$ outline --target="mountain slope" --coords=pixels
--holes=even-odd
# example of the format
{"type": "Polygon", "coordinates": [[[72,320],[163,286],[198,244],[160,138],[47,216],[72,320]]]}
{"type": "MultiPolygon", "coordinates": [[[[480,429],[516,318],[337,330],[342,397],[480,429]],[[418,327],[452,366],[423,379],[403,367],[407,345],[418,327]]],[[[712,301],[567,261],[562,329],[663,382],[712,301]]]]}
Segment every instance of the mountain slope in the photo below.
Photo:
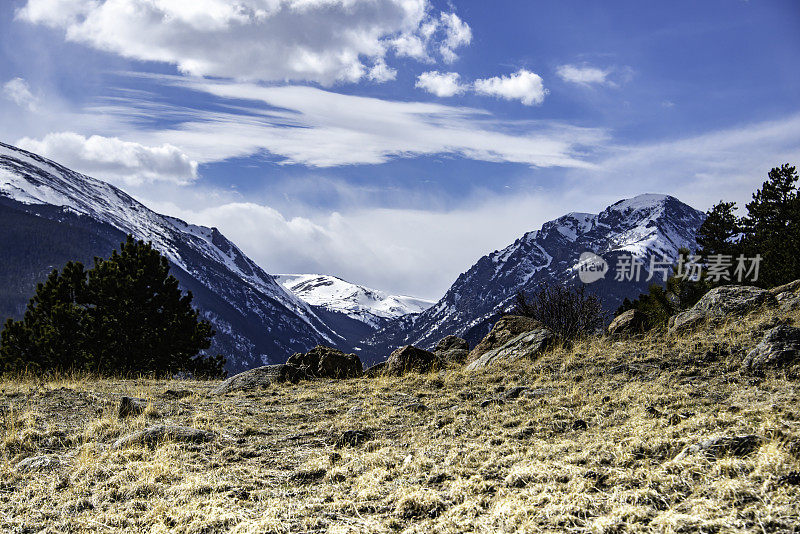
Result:
{"type": "Polygon", "coordinates": [[[229,371],[235,371],[266,363],[283,361],[293,352],[307,349],[318,343],[341,345],[345,340],[325,325],[308,304],[285,290],[216,229],[197,226],[155,213],[114,186],[75,172],[35,154],[0,143],[0,215],[8,228],[5,251],[8,256],[16,255],[23,265],[8,261],[0,265],[0,278],[15,282],[4,292],[4,315],[18,316],[43,274],[71,259],[87,260],[94,255],[105,256],[129,233],[140,239],[152,241],[155,247],[167,256],[183,288],[194,292],[196,306],[214,325],[217,332],[211,351],[224,353],[229,360],[229,371]],[[46,248],[41,235],[62,245],[59,253],[46,248]],[[28,275],[20,277],[24,266],[28,275]]]}
{"type": "Polygon", "coordinates": [[[272,276],[278,283],[308,304],[343,314],[377,328],[386,324],[387,320],[411,313],[419,313],[432,306],[434,302],[407,296],[390,295],[384,292],[348,282],[334,276],[310,274],[282,274],[272,276]]]}
{"type": "Polygon", "coordinates": [[[544,282],[563,284],[578,284],[576,267],[583,252],[591,252],[604,258],[611,268],[606,278],[588,285],[588,290],[600,297],[606,310],[613,311],[625,297],[634,297],[647,289],[647,265],[652,257],[676,260],[679,247],[695,248],[695,231],[702,225],[704,214],[672,197],[663,195],[642,195],[613,204],[599,214],[571,213],[544,224],[540,230],[527,233],[508,247],[485,256],[459,277],[439,302],[419,315],[404,317],[392,323],[363,342],[361,348],[374,361],[384,358],[393,347],[408,344],[430,347],[443,337],[452,334],[458,335],[473,343],[483,337],[498,314],[511,308],[516,294],[520,290],[533,291],[544,282]],[[615,267],[620,257],[630,255],[645,263],[640,282],[618,282],[614,281],[615,267]]]}

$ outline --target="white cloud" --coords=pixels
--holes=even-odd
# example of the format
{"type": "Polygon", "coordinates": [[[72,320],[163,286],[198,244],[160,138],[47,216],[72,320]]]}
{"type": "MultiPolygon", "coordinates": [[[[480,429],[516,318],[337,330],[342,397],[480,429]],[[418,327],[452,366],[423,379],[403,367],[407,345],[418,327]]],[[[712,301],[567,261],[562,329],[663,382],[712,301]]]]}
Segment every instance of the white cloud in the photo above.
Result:
{"type": "Polygon", "coordinates": [[[127,138],[148,145],[172,144],[181,148],[192,158],[202,163],[249,155],[264,151],[284,158],[284,162],[323,167],[357,164],[380,164],[393,158],[441,154],[453,154],[481,161],[512,162],[544,167],[590,167],[585,158],[586,148],[600,144],[606,137],[602,130],[574,127],[555,122],[499,121],[485,111],[430,103],[392,101],[342,94],[304,86],[267,87],[244,83],[230,83],[170,77],[165,82],[208,93],[224,99],[252,100],[254,108],[239,107],[240,113],[217,112],[171,107],[156,107],[150,102],[141,103],[117,100],[111,105],[87,110],[98,115],[116,116],[134,126],[156,114],[174,119],[179,125],[167,130],[139,130],[125,134],[127,138]]]}
{"type": "Polygon", "coordinates": [[[519,100],[525,105],[541,104],[549,91],[544,88],[542,78],[538,75],[525,69],[521,69],[515,73],[508,76],[501,76],[477,80],[473,83],[475,92],[482,95],[492,96],[508,100],[519,100]]]}
{"type": "Polygon", "coordinates": [[[377,61],[373,67],[369,70],[368,77],[369,79],[378,83],[386,82],[395,79],[397,74],[397,70],[390,68],[382,59],[377,61]]]}
{"type": "Polygon", "coordinates": [[[433,63],[433,57],[436,51],[444,62],[451,63],[458,59],[456,49],[469,45],[472,39],[472,31],[468,24],[462,20],[454,13],[441,13],[438,18],[426,17],[415,31],[402,34],[391,41],[392,46],[396,54],[401,57],[410,57],[421,61],[433,63]]]}
{"type": "Polygon", "coordinates": [[[26,81],[22,78],[17,77],[10,80],[3,85],[3,92],[5,96],[19,106],[26,108],[33,112],[37,111],[39,103],[37,97],[33,95],[26,81]]]}
{"type": "Polygon", "coordinates": [[[325,84],[360,81],[364,76],[380,82],[391,79],[390,70],[379,67],[390,49],[396,48],[398,53],[425,60],[428,47],[438,46],[447,59],[455,58],[454,50],[469,43],[471,36],[470,28],[454,14],[441,14],[439,18],[432,18],[430,0],[206,0],[191,2],[172,0],[29,0],[16,16],[22,20],[65,30],[67,39],[130,58],[176,64],[181,71],[192,75],[268,81],[311,81],[325,84]]]}
{"type": "Polygon", "coordinates": [[[472,33],[470,27],[464,22],[454,13],[441,13],[441,24],[445,33],[445,37],[440,47],[440,53],[446,62],[451,63],[455,61],[458,57],[455,53],[455,49],[468,45],[472,39],[472,33]]]}
{"type": "Polygon", "coordinates": [[[564,81],[580,85],[589,86],[594,84],[601,85],[614,85],[608,78],[611,71],[597,68],[586,65],[582,66],[568,65],[562,65],[557,68],[557,74],[564,81]]]}
{"type": "Polygon", "coordinates": [[[354,282],[384,290],[438,300],[459,275],[484,254],[510,244],[523,233],[558,215],[562,204],[553,202],[552,198],[526,196],[500,197],[485,195],[481,203],[470,203],[456,210],[438,211],[370,208],[331,213],[315,217],[288,217],[271,207],[247,202],[232,202],[202,210],[182,209],[172,204],[145,201],[151,208],[177,216],[193,223],[215,226],[270,273],[292,272],[333,274],[354,282]]]}
{"type": "Polygon", "coordinates": [[[421,74],[417,79],[415,87],[420,88],[439,97],[450,97],[465,92],[467,88],[459,83],[460,74],[452,72],[446,73],[441,73],[437,71],[430,71],[421,74]]]}
{"type": "Polygon", "coordinates": [[[103,137],[95,135],[88,138],[72,132],[50,133],[40,140],[24,138],[16,142],[19,147],[52,159],[74,170],[121,185],[128,186],[161,181],[179,184],[186,184],[197,178],[197,164],[173,145],[165,144],[156,148],[114,138],[103,137]]]}

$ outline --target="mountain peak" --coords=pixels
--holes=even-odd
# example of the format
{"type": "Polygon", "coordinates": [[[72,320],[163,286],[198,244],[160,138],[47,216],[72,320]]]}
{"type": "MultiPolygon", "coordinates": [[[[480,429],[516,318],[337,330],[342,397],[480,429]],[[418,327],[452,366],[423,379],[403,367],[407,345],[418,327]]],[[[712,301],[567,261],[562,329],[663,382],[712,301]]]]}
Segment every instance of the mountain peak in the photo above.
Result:
{"type": "Polygon", "coordinates": [[[384,319],[392,319],[412,313],[419,313],[430,307],[434,303],[424,299],[400,295],[391,295],[385,292],[348,282],[336,276],[315,274],[279,274],[272,277],[286,289],[310,305],[322,307],[330,311],[338,312],[376,327],[385,323],[384,319]]]}

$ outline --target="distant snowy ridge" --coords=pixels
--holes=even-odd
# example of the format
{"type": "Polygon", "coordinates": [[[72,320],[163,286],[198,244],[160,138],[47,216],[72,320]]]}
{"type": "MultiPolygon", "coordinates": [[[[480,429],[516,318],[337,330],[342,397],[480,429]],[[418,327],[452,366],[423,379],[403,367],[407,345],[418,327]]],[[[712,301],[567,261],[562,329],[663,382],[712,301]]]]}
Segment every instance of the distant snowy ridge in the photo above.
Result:
{"type": "Polygon", "coordinates": [[[376,328],[383,325],[382,319],[392,319],[412,313],[420,313],[433,305],[433,301],[408,296],[394,295],[348,282],[336,276],[312,274],[281,274],[272,276],[282,286],[310,305],[322,307],[330,311],[342,313],[352,318],[366,323],[376,328]]]}

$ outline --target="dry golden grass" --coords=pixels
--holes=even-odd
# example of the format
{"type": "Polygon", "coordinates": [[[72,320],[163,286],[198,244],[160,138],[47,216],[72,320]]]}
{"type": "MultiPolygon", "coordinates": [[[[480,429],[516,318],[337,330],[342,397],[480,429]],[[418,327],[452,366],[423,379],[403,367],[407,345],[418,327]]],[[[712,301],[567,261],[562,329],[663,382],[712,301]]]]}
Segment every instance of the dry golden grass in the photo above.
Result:
{"type": "Polygon", "coordinates": [[[797,379],[779,375],[756,377],[740,373],[738,364],[766,327],[778,320],[797,321],[800,317],[766,312],[676,338],[658,334],[636,341],[591,340],[513,366],[475,374],[456,369],[430,374],[391,378],[305,382],[221,397],[208,396],[215,383],[66,378],[40,383],[30,378],[0,382],[0,532],[177,532],[182,533],[391,532],[800,532],[800,487],[790,474],[800,472],[800,408],[797,379]],[[111,448],[116,438],[153,424],[181,424],[214,431],[218,438],[206,444],[162,443],[155,447],[111,448]],[[753,453],[710,458],[698,453],[675,459],[686,446],[714,436],[756,434],[764,440],[753,453]],[[123,420],[116,418],[119,395],[142,397],[150,403],[143,415],[123,420]],[[58,455],[62,465],[48,471],[24,472],[15,467],[19,461],[40,454],[58,455]],[[366,430],[371,438],[355,446],[337,446],[337,439],[347,430],[366,430]],[[521,385],[541,391],[481,407],[483,401],[502,397],[510,388],[521,385]],[[190,389],[192,395],[179,399],[164,395],[167,389],[190,389]]]}

